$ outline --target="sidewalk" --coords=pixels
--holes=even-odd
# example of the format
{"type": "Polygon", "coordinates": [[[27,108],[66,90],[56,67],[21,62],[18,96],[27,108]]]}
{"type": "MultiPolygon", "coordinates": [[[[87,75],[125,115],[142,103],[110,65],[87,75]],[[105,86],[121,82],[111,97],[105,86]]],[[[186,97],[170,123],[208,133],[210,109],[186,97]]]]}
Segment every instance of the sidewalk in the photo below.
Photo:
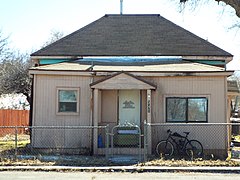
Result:
{"type": "Polygon", "coordinates": [[[220,173],[240,173],[240,167],[175,167],[147,166],[118,166],[98,167],[81,167],[61,166],[0,166],[0,171],[49,171],[64,172],[68,172],[68,171],[72,172],[76,171],[81,172],[175,172],[173,171],[182,172],[199,172],[220,173]]]}

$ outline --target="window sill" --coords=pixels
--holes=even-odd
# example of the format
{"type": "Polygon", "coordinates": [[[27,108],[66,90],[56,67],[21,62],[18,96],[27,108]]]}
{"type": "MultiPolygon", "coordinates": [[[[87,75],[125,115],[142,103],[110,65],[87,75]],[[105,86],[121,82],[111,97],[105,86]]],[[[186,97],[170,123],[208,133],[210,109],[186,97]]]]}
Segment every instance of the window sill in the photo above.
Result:
{"type": "Polygon", "coordinates": [[[57,112],[56,115],[60,115],[69,116],[75,116],[79,115],[79,112],[57,112]]]}

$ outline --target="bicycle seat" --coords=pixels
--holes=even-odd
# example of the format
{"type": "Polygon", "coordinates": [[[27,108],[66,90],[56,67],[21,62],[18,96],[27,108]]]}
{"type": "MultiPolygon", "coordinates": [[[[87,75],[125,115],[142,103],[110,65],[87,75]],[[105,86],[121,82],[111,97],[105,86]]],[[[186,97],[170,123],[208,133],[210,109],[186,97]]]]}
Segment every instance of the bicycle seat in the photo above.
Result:
{"type": "Polygon", "coordinates": [[[185,133],[187,135],[189,135],[190,132],[182,132],[185,133]]]}

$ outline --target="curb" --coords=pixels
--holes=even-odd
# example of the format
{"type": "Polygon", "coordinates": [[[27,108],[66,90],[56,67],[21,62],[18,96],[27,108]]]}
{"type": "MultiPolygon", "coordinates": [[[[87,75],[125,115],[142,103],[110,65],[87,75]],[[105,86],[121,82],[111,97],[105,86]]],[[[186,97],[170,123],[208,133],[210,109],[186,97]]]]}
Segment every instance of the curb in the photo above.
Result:
{"type": "Polygon", "coordinates": [[[60,166],[0,166],[0,171],[45,171],[66,172],[177,172],[190,172],[221,173],[240,173],[240,167],[175,167],[147,166],[118,166],[98,167],[80,167],[60,166]]]}

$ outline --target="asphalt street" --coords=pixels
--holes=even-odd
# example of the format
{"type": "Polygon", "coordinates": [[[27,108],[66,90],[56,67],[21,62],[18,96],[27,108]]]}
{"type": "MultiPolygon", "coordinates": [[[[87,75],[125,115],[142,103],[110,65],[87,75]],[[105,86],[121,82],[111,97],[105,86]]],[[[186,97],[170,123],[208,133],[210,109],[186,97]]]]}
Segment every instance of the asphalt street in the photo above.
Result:
{"type": "Polygon", "coordinates": [[[20,171],[4,171],[0,172],[0,180],[26,180],[30,179],[39,180],[60,180],[71,179],[96,180],[109,180],[113,179],[120,180],[124,179],[135,180],[144,180],[148,179],[149,180],[153,179],[170,180],[176,179],[181,180],[190,180],[194,179],[196,180],[200,179],[219,180],[229,180],[240,179],[240,174],[228,173],[188,173],[184,172],[172,173],[147,173],[149,172],[141,173],[123,173],[117,172],[119,173],[113,172],[114,173],[98,172],[46,172],[20,171]]]}

